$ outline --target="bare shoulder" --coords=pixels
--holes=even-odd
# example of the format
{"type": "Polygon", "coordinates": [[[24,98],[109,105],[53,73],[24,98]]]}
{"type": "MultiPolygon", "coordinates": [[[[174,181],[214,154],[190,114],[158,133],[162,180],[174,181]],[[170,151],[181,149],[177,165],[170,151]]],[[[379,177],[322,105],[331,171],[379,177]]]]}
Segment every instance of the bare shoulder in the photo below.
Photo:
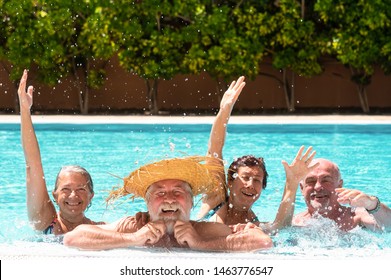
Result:
{"type": "Polygon", "coordinates": [[[226,225],[221,223],[213,222],[200,222],[192,221],[192,224],[197,233],[204,237],[210,237],[227,236],[232,233],[231,229],[226,225]]]}
{"type": "Polygon", "coordinates": [[[305,211],[295,215],[294,216],[292,220],[292,225],[295,226],[303,226],[308,219],[309,218],[308,215],[309,215],[308,211],[305,211]]]}
{"type": "Polygon", "coordinates": [[[214,221],[225,224],[226,218],[227,220],[227,215],[228,207],[227,203],[223,203],[225,204],[217,211],[213,217],[214,217],[214,221]]]}
{"type": "Polygon", "coordinates": [[[110,228],[118,232],[133,232],[137,231],[137,221],[136,217],[132,216],[127,216],[129,217],[125,217],[111,224],[110,223],[110,228]]]}

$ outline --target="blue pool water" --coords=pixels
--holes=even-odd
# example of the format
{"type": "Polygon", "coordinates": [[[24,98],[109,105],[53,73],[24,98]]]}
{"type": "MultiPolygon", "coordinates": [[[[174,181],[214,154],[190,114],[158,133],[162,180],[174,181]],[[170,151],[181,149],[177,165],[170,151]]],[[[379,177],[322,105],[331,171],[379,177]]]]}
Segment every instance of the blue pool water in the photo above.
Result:
{"type": "MultiPolygon", "coordinates": [[[[142,200],[128,201],[124,199],[114,205],[106,206],[104,200],[112,186],[118,186],[122,181],[115,176],[124,177],[140,165],[168,157],[205,154],[211,126],[206,124],[36,124],[35,128],[40,145],[45,175],[50,193],[53,187],[56,174],[62,165],[78,164],[85,167],[92,175],[96,192],[92,206],[86,215],[93,220],[114,221],[125,215],[131,215],[146,209],[142,200]]],[[[273,220],[281,198],[285,177],[281,159],[291,161],[301,145],[308,146],[312,145],[317,152],[317,156],[334,160],[340,167],[346,188],[356,188],[370,194],[377,195],[386,205],[391,205],[390,191],[391,175],[391,125],[326,124],[322,125],[304,124],[270,124],[266,125],[246,124],[230,124],[223,154],[228,165],[235,157],[248,154],[264,157],[269,174],[268,185],[255,205],[254,210],[262,221],[269,221],[273,220]]],[[[9,254],[16,248],[22,255],[32,251],[36,254],[53,253],[63,255],[81,254],[75,250],[64,247],[50,239],[35,234],[28,225],[25,201],[25,180],[24,159],[20,141],[20,128],[18,124],[0,124],[0,248],[9,254]]],[[[356,229],[349,233],[341,233],[327,220],[319,220],[309,229],[286,229],[274,238],[276,247],[270,251],[262,253],[263,257],[270,258],[288,257],[351,256],[382,256],[391,252],[391,233],[377,234],[360,229],[356,229]]],[[[296,204],[296,213],[305,210],[304,202],[299,192],[296,204]]],[[[116,254],[127,254],[128,250],[116,250],[116,254]]],[[[196,204],[193,214],[194,219],[200,204],[196,204]]],[[[90,254],[113,254],[109,251],[90,254]]],[[[141,255],[150,253],[141,249],[141,255]]]]}

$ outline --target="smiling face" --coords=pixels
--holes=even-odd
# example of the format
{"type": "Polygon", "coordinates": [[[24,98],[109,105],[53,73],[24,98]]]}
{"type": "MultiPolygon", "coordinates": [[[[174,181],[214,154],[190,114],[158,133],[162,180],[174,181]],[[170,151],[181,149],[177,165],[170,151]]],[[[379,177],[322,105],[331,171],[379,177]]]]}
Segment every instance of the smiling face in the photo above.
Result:
{"type": "Polygon", "coordinates": [[[75,216],[81,214],[83,214],[86,209],[90,203],[94,195],[90,190],[88,179],[83,174],[75,172],[67,171],[62,171],[58,176],[56,189],[53,191],[53,195],[60,209],[61,213],[70,216],[75,216]]]}
{"type": "Polygon", "coordinates": [[[152,221],[162,220],[166,221],[166,226],[170,221],[172,225],[178,220],[187,221],[190,219],[190,212],[193,205],[191,188],[186,182],[174,179],[170,179],[166,180],[162,180],[154,183],[147,189],[146,201],[151,220],[152,221]]]}
{"type": "Polygon", "coordinates": [[[229,181],[230,195],[230,204],[236,209],[240,211],[245,211],[250,209],[251,207],[259,197],[261,195],[263,183],[264,173],[258,166],[243,166],[238,168],[237,172],[234,176],[233,175],[234,179],[229,181]]]}
{"type": "Polygon", "coordinates": [[[336,188],[342,188],[343,182],[340,178],[340,173],[338,167],[333,163],[327,160],[321,159],[316,159],[313,163],[319,162],[318,167],[308,174],[302,182],[300,182],[300,187],[310,213],[318,212],[320,214],[325,214],[337,210],[339,204],[337,201],[338,196],[335,191],[336,188]]]}

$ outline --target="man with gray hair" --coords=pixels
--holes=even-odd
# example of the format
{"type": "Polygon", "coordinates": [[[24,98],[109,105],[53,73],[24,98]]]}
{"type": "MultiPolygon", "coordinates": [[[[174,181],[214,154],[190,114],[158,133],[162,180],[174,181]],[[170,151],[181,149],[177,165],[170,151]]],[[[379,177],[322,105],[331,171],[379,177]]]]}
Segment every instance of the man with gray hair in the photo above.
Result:
{"type": "Polygon", "coordinates": [[[334,163],[325,159],[316,159],[312,161],[319,164],[315,169],[308,173],[306,177],[300,183],[300,187],[307,206],[307,210],[294,216],[292,224],[296,226],[306,226],[310,220],[319,216],[333,220],[340,229],[345,231],[349,231],[358,226],[364,227],[374,231],[391,230],[391,209],[380,201],[376,196],[371,196],[358,190],[343,188],[343,181],[338,166],[334,163]],[[349,206],[344,206],[341,204],[349,204],[349,206]]]}

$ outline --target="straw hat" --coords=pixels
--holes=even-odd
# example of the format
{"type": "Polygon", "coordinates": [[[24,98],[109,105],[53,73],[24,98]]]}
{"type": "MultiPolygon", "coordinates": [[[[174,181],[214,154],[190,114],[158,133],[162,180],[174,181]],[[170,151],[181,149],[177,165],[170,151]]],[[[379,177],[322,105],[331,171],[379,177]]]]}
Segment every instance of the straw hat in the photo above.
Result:
{"type": "Polygon", "coordinates": [[[124,179],[124,185],[120,188],[111,192],[107,200],[108,201],[130,194],[134,197],[140,197],[145,198],[148,187],[154,183],[162,180],[171,179],[177,179],[189,183],[194,195],[203,194],[212,194],[224,197],[226,192],[224,176],[224,166],[222,161],[213,157],[197,156],[190,157],[167,159],[145,165],[134,171],[124,179]],[[201,162],[205,162],[203,165],[201,162]]]}

